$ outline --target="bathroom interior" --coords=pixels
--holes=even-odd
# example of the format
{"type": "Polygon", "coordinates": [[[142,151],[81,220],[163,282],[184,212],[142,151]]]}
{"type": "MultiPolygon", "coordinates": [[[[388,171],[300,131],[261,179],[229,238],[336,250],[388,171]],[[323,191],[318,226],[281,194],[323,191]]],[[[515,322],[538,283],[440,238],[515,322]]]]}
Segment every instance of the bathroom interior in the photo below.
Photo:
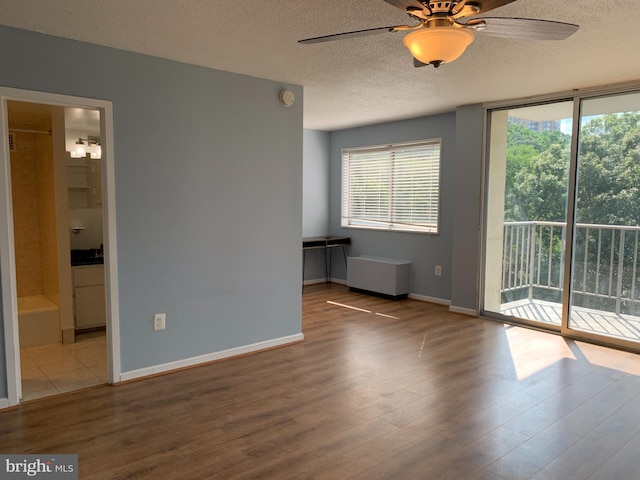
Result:
{"type": "Polygon", "coordinates": [[[7,101],[14,232],[14,240],[22,388],[22,402],[107,383],[107,362],[101,172],[100,114],[98,110],[69,108],[15,101],[7,101]]]}

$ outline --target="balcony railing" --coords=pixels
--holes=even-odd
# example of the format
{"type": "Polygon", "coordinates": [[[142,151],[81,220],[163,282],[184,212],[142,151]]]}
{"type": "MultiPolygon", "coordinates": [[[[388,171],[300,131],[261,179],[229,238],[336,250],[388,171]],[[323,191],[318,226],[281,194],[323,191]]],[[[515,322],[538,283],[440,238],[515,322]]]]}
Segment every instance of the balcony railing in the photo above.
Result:
{"type": "MultiPolygon", "coordinates": [[[[572,285],[573,289],[572,305],[640,316],[640,283],[638,261],[640,227],[584,224],[576,224],[572,285]]],[[[559,301],[563,287],[564,269],[564,248],[566,236],[566,224],[558,222],[531,221],[527,222],[508,222],[504,224],[502,287],[503,304],[512,300],[529,299],[559,301]]]]}

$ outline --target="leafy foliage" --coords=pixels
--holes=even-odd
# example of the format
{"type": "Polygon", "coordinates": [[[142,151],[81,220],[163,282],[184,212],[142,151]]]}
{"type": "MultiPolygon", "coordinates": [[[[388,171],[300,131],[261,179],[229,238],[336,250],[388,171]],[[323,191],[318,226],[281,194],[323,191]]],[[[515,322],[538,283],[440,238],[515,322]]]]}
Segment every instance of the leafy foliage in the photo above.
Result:
{"type": "Polygon", "coordinates": [[[596,117],[583,126],[580,147],[580,166],[578,178],[578,201],[577,222],[582,223],[613,225],[631,225],[636,226],[640,224],[640,189],[638,183],[640,179],[640,112],[617,115],[613,114],[596,117]]]}
{"type": "MultiPolygon", "coordinates": [[[[577,190],[578,199],[577,222],[581,223],[615,225],[640,225],[640,111],[621,114],[611,114],[585,119],[581,133],[577,190]]],[[[566,213],[570,146],[571,136],[558,131],[550,132],[535,132],[522,125],[511,123],[508,127],[505,221],[565,221],[566,213]]]]}

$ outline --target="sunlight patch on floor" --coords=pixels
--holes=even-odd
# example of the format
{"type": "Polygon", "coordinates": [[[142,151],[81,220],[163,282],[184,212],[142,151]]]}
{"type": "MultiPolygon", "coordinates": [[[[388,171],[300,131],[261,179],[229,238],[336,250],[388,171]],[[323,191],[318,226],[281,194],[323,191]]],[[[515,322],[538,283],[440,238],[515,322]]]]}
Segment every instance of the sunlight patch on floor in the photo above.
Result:
{"type": "Polygon", "coordinates": [[[574,341],[568,341],[576,357],[587,361],[591,364],[628,374],[635,375],[640,375],[640,363],[638,353],[620,351],[618,355],[612,357],[610,348],[596,345],[584,342],[574,341]]]}
{"type": "Polygon", "coordinates": [[[380,316],[392,319],[398,320],[400,318],[391,315],[385,314],[378,312],[374,313],[379,316],[380,316]]]}
{"type": "Polygon", "coordinates": [[[364,309],[357,307],[336,302],[330,301],[326,301],[326,303],[336,306],[337,306],[366,313],[372,313],[379,316],[392,319],[399,320],[399,317],[378,312],[374,312],[370,310],[364,309]]]}
{"type": "Polygon", "coordinates": [[[505,331],[509,346],[514,370],[518,379],[523,380],[546,369],[559,361],[566,359],[576,360],[576,356],[563,337],[541,332],[534,332],[530,330],[518,327],[509,326],[505,326],[505,331]],[[544,351],[544,355],[539,354],[544,351]]]}
{"type": "Polygon", "coordinates": [[[327,303],[333,305],[358,311],[359,311],[367,313],[373,313],[369,310],[363,309],[356,307],[331,301],[327,301],[327,303]]]}

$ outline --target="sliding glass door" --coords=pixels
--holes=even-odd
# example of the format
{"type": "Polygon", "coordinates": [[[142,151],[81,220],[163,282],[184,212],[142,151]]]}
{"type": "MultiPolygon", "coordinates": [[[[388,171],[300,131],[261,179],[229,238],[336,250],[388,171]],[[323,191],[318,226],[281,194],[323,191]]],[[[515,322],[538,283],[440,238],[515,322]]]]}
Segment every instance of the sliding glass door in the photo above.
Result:
{"type": "Polygon", "coordinates": [[[528,322],[541,323],[556,329],[560,328],[562,315],[567,204],[573,101],[554,103],[492,112],[490,116],[490,131],[488,183],[486,207],[485,250],[484,307],[486,311],[519,318],[528,322]]]}
{"type": "Polygon", "coordinates": [[[618,343],[637,348],[640,337],[640,92],[572,99],[540,105],[490,111],[485,215],[483,313],[609,343],[618,343]]]}
{"type": "Polygon", "coordinates": [[[640,270],[639,261],[640,203],[640,93],[601,97],[583,100],[581,105],[576,194],[572,290],[568,329],[632,341],[640,341],[640,270]]]}

